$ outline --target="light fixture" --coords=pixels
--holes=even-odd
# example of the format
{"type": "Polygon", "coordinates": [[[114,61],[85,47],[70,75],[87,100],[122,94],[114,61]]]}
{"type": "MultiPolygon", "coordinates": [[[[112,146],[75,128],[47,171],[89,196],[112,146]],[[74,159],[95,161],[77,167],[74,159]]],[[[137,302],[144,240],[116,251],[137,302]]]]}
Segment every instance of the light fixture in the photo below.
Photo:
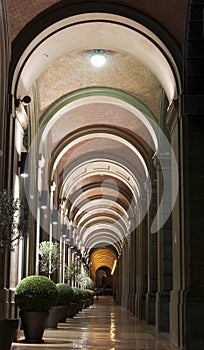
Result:
{"type": "Polygon", "coordinates": [[[48,196],[48,192],[46,190],[42,190],[41,193],[41,199],[40,197],[41,203],[41,209],[43,209],[43,210],[47,208],[48,196]]]}
{"type": "Polygon", "coordinates": [[[25,178],[29,176],[28,171],[28,162],[27,157],[28,153],[26,152],[21,152],[21,158],[18,162],[18,166],[20,169],[20,173],[21,177],[24,177],[25,178]]]}
{"type": "Polygon", "coordinates": [[[113,269],[112,267],[111,275],[113,275],[117,264],[117,260],[114,260],[113,269]]]}
{"type": "Polygon", "coordinates": [[[101,67],[105,64],[107,59],[103,50],[97,49],[91,54],[90,60],[93,66],[97,67],[101,67]]]}
{"type": "Polygon", "coordinates": [[[77,253],[77,258],[81,259],[79,258],[81,258],[81,253],[79,249],[77,249],[76,255],[77,253]]]}
{"type": "Polygon", "coordinates": [[[31,101],[31,100],[30,96],[27,95],[25,96],[21,99],[19,98],[20,99],[15,99],[15,106],[17,109],[20,105],[20,103],[25,106],[27,106],[31,101]]]}
{"type": "Polygon", "coordinates": [[[69,237],[71,238],[73,235],[74,228],[73,225],[70,225],[69,228],[69,237]]]}
{"type": "Polygon", "coordinates": [[[78,246],[74,245],[73,250],[73,254],[76,255],[77,255],[77,247],[78,246]]]}
{"type": "Polygon", "coordinates": [[[72,237],[71,237],[69,241],[69,245],[71,249],[73,249],[74,243],[74,241],[72,237]]]}
{"type": "Polygon", "coordinates": [[[52,218],[52,223],[53,225],[57,225],[58,223],[58,210],[57,209],[53,209],[52,218]]]}
{"type": "Polygon", "coordinates": [[[62,236],[63,238],[67,238],[67,224],[63,224],[62,227],[62,236]]]}

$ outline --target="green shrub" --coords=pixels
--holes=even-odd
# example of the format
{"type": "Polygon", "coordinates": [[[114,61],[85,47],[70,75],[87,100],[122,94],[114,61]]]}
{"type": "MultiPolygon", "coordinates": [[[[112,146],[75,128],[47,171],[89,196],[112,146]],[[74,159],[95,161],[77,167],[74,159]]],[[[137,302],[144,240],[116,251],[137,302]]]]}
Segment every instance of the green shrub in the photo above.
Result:
{"type": "Polygon", "coordinates": [[[76,287],[72,287],[74,295],[73,296],[73,301],[77,303],[78,302],[80,302],[83,298],[83,291],[80,289],[76,287]]]}
{"type": "Polygon", "coordinates": [[[83,295],[83,300],[89,299],[89,294],[87,290],[83,289],[82,291],[83,295]]]}
{"type": "Polygon", "coordinates": [[[88,289],[84,289],[83,291],[85,298],[85,299],[89,299],[93,298],[94,294],[94,292],[93,291],[88,289]]]}
{"type": "Polygon", "coordinates": [[[57,305],[58,301],[58,293],[56,285],[52,280],[45,276],[37,276],[29,276],[20,281],[16,288],[15,295],[15,299],[16,303],[22,311],[48,311],[51,306],[57,305]]]}
{"type": "Polygon", "coordinates": [[[59,302],[58,300],[59,305],[66,305],[70,304],[73,300],[73,297],[74,293],[72,287],[65,283],[57,283],[56,286],[58,291],[59,297],[59,302]]]}
{"type": "Polygon", "coordinates": [[[8,190],[4,190],[0,192],[0,252],[10,251],[14,251],[16,246],[18,243],[20,238],[28,235],[28,224],[27,219],[24,218],[27,216],[27,210],[26,206],[21,203],[19,199],[14,198],[13,193],[6,191],[8,190]]]}

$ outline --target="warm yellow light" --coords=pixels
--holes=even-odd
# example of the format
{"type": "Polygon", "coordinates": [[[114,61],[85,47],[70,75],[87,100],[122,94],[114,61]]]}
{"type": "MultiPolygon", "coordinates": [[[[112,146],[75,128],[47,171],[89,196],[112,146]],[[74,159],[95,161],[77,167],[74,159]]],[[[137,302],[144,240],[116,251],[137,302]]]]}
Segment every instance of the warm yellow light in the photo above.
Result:
{"type": "Polygon", "coordinates": [[[114,260],[113,269],[112,267],[111,275],[113,275],[117,264],[117,260],[114,260]]]}

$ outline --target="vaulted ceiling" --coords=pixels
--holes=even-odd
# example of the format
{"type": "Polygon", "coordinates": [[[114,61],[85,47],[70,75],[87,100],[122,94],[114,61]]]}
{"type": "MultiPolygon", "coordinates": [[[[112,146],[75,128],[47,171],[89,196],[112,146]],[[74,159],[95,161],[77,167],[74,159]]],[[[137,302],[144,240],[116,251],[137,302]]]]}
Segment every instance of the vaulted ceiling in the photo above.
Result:
{"type": "MultiPolygon", "coordinates": [[[[157,139],[153,124],[159,122],[164,89],[170,103],[177,92],[176,83],[169,64],[171,58],[168,52],[163,55],[164,48],[158,39],[156,46],[152,44],[149,32],[139,34],[124,27],[111,23],[110,15],[106,18],[99,14],[92,14],[90,24],[84,16],[84,24],[64,28],[60,21],[56,32],[51,26],[40,38],[34,38],[35,46],[28,48],[29,54],[24,53],[17,69],[20,78],[16,90],[19,98],[24,94],[35,94],[36,103],[35,123],[42,129],[41,150],[46,159],[47,166],[46,175],[42,181],[43,185],[55,181],[57,188],[56,193],[59,198],[65,200],[65,209],[67,220],[74,228],[74,239],[80,248],[92,253],[92,271],[96,271],[101,266],[107,266],[112,269],[115,259],[119,255],[124,237],[131,231],[131,225],[138,225],[135,213],[137,206],[148,206],[142,202],[151,187],[149,183],[151,176],[151,160],[157,149],[157,139]],[[93,67],[89,61],[94,49],[103,48],[107,59],[106,64],[100,68],[93,67]]],[[[184,17],[186,1],[147,1],[124,1],[120,3],[134,7],[152,17],[167,29],[176,41],[181,44],[184,30],[184,17]]],[[[51,0],[45,1],[30,1],[8,0],[11,39],[15,39],[20,30],[29,29],[28,23],[49,6],[65,2],[51,0]]],[[[117,16],[117,21],[123,20],[117,16]]]]}

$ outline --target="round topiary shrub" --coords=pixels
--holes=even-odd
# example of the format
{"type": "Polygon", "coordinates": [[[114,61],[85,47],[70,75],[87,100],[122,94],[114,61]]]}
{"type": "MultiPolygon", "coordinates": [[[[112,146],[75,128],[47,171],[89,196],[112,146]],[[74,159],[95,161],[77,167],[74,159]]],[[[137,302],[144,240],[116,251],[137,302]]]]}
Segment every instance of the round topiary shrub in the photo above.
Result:
{"type": "Polygon", "coordinates": [[[82,301],[83,298],[83,294],[82,290],[76,287],[72,287],[74,295],[73,297],[73,301],[77,303],[81,301],[82,301]]]}
{"type": "Polygon", "coordinates": [[[94,292],[93,291],[88,289],[84,289],[83,292],[85,296],[85,299],[89,299],[93,298],[94,292]]]}
{"type": "Polygon", "coordinates": [[[16,288],[15,293],[15,300],[21,311],[48,311],[52,306],[57,305],[58,301],[58,291],[55,283],[46,276],[39,276],[33,275],[35,276],[29,276],[20,281],[16,288]]]}
{"type": "Polygon", "coordinates": [[[72,287],[65,283],[57,283],[56,286],[58,291],[59,299],[58,304],[61,305],[69,305],[73,300],[74,293],[72,287]]]}

